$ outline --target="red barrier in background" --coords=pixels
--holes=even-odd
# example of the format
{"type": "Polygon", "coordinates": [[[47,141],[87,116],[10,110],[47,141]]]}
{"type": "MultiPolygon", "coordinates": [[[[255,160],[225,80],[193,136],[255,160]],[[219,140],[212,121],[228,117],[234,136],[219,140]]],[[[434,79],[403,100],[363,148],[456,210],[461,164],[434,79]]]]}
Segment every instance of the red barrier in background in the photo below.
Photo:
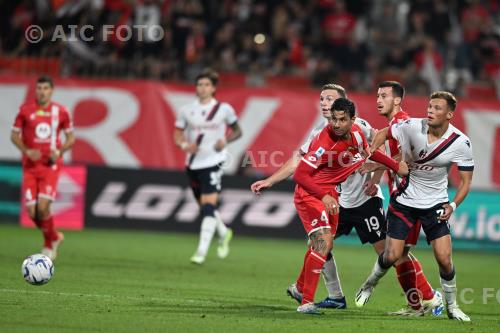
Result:
{"type": "MultiPolygon", "coordinates": [[[[174,144],[172,136],[176,109],[194,99],[193,86],[144,81],[95,81],[75,79],[56,79],[56,88],[53,99],[67,106],[73,114],[77,140],[70,156],[70,161],[112,166],[145,167],[173,169],[183,169],[184,155],[174,144]]],[[[319,117],[319,91],[309,90],[292,90],[285,88],[238,88],[222,87],[217,93],[217,98],[233,105],[239,115],[244,134],[243,138],[229,146],[235,164],[228,172],[237,172],[238,161],[246,156],[252,158],[255,164],[252,172],[268,174],[277,169],[300,144],[319,117]],[[273,164],[269,159],[270,152],[284,152],[275,156],[273,164]]],[[[477,188],[500,188],[500,175],[493,170],[500,168],[500,102],[465,99],[460,101],[452,123],[471,137],[476,159],[476,170],[473,184],[477,188]]],[[[0,80],[0,94],[4,109],[0,114],[0,129],[4,134],[8,132],[20,104],[27,99],[33,99],[35,77],[2,76],[0,80]]],[[[349,97],[356,102],[359,115],[378,129],[386,125],[385,118],[379,116],[376,107],[376,90],[371,94],[350,93],[349,97]]],[[[404,110],[414,117],[425,117],[428,98],[409,96],[403,102],[404,110]]],[[[0,145],[0,158],[13,159],[19,158],[15,149],[9,145],[0,145]]]]}

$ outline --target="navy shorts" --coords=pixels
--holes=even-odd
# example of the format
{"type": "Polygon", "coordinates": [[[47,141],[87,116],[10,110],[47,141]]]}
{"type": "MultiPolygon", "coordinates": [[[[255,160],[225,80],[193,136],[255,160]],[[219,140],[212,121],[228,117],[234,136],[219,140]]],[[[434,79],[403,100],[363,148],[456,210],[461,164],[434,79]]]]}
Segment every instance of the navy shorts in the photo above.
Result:
{"type": "Polygon", "coordinates": [[[378,197],[373,197],[360,206],[353,208],[346,208],[340,207],[339,218],[339,222],[337,230],[336,237],[340,237],[342,235],[348,235],[355,228],[361,243],[364,244],[368,242],[372,244],[377,242],[386,238],[385,224],[385,217],[383,207],[382,199],[378,197]]]}
{"type": "Polygon", "coordinates": [[[188,176],[190,182],[190,186],[196,199],[200,199],[201,194],[208,194],[217,193],[221,191],[221,182],[223,171],[219,165],[211,167],[202,169],[193,170],[189,168],[186,168],[186,172],[188,176]]]}
{"type": "Polygon", "coordinates": [[[399,203],[393,198],[391,198],[387,214],[387,235],[392,238],[405,241],[410,231],[418,221],[420,221],[428,242],[429,243],[433,240],[450,234],[450,231],[448,221],[441,221],[438,219],[444,212],[443,205],[449,202],[442,202],[430,208],[423,209],[407,206],[399,203]]]}

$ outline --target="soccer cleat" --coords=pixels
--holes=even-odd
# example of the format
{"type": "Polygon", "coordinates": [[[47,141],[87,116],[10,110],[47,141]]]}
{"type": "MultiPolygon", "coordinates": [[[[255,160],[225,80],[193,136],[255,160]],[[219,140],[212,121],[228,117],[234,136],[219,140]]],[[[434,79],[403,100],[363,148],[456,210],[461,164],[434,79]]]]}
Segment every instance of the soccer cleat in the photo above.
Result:
{"type": "Polygon", "coordinates": [[[442,300],[442,295],[439,291],[435,290],[433,290],[434,296],[431,300],[422,300],[422,309],[425,315],[426,314],[430,313],[434,316],[440,316],[444,309],[443,298],[442,300]]]}
{"type": "Polygon", "coordinates": [[[51,244],[52,248],[50,248],[44,247],[41,252],[43,254],[47,256],[53,261],[57,258],[58,252],[58,248],[64,240],[64,234],[61,232],[57,232],[57,234],[58,238],[54,241],[51,242],[51,244]]]}
{"type": "Polygon", "coordinates": [[[355,299],[355,303],[357,307],[362,307],[367,304],[369,300],[374,289],[374,286],[372,286],[364,284],[359,290],[356,295],[355,299]]]}
{"type": "Polygon", "coordinates": [[[287,295],[294,299],[300,304],[302,303],[302,293],[299,292],[295,283],[288,287],[286,291],[287,295]]]}
{"type": "Polygon", "coordinates": [[[192,263],[200,265],[204,263],[205,259],[205,257],[201,255],[196,254],[192,256],[190,260],[191,262],[192,263]]]}
{"type": "Polygon", "coordinates": [[[451,305],[453,306],[448,305],[447,310],[448,318],[451,319],[455,320],[468,322],[471,321],[470,317],[465,314],[458,306],[459,305],[451,305]]]}
{"type": "Polygon", "coordinates": [[[223,259],[227,257],[229,253],[229,244],[232,239],[233,235],[233,233],[232,229],[228,228],[226,233],[220,244],[217,249],[217,254],[219,258],[223,259]]]}
{"type": "Polygon", "coordinates": [[[339,298],[333,298],[327,297],[322,301],[318,303],[314,304],[319,308],[323,308],[340,309],[346,309],[347,306],[345,297],[339,298]]]}
{"type": "Polygon", "coordinates": [[[412,307],[408,306],[405,307],[395,312],[389,312],[388,315],[394,316],[398,316],[417,317],[424,316],[424,312],[422,308],[418,309],[413,309],[412,307]]]}
{"type": "Polygon", "coordinates": [[[297,313],[298,312],[306,314],[320,314],[320,313],[317,307],[314,303],[310,302],[312,303],[308,303],[300,305],[297,309],[297,313]]]}

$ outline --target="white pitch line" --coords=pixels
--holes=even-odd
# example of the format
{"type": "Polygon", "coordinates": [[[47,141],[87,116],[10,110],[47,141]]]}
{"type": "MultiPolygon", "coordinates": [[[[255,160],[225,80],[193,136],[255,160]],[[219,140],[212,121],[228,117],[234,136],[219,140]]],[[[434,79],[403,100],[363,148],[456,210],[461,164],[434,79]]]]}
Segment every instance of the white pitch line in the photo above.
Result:
{"type": "MultiPolygon", "coordinates": [[[[149,297],[138,297],[117,295],[97,294],[70,293],[66,292],[57,292],[38,290],[31,290],[9,289],[5,289],[1,288],[0,291],[2,293],[18,293],[35,294],[50,295],[72,297],[80,297],[97,298],[120,299],[124,299],[136,301],[158,301],[172,303],[180,303],[169,298],[149,297]]],[[[201,300],[185,299],[185,301],[190,302],[204,303],[211,304],[218,304],[220,303],[206,300],[201,300]]]]}

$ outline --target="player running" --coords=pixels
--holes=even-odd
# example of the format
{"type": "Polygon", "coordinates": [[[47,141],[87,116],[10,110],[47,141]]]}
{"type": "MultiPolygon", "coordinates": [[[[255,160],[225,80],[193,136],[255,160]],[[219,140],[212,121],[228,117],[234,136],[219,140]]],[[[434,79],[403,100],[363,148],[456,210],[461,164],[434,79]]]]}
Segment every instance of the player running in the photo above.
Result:
{"type": "Polygon", "coordinates": [[[388,139],[394,138],[399,143],[404,159],[410,163],[411,174],[404,178],[392,195],[387,216],[388,222],[388,229],[385,249],[363,287],[374,285],[403,254],[407,237],[411,230],[420,221],[427,238],[433,249],[439,268],[441,285],[444,291],[448,315],[448,318],[463,321],[470,321],[469,317],[459,308],[456,299],[457,293],[455,268],[452,261],[452,246],[448,220],[455,209],[465,198],[469,191],[473,175],[474,163],[470,139],[451,124],[457,102],[455,96],[449,92],[439,91],[431,94],[426,118],[418,119],[410,119],[381,130],[375,137],[371,148],[376,149],[388,139]],[[448,171],[452,163],[458,164],[461,181],[453,201],[449,202],[447,189],[448,185],[448,171]]]}
{"type": "Polygon", "coordinates": [[[218,101],[214,98],[218,81],[218,73],[208,70],[196,76],[196,88],[197,100],[185,106],[180,110],[175,124],[174,139],[177,146],[187,153],[186,160],[186,170],[194,196],[198,202],[203,216],[198,247],[195,253],[191,258],[191,263],[202,264],[205,260],[213,236],[216,230],[219,236],[219,245],[217,249],[218,258],[226,258],[229,253],[229,244],[233,234],[232,230],[226,227],[217,210],[218,200],[221,189],[221,179],[223,172],[221,166],[226,159],[227,151],[225,147],[229,143],[238,139],[242,134],[235,111],[230,104],[218,101]],[[226,136],[227,126],[231,129],[230,134],[226,136]]]}
{"type": "Polygon", "coordinates": [[[57,257],[59,246],[64,239],[64,235],[56,230],[51,212],[51,204],[55,200],[60,170],[62,166],[62,157],[65,152],[71,149],[75,141],[72,124],[69,113],[65,107],[57,103],[51,101],[54,88],[53,80],[47,76],[42,76],[37,80],[35,94],[37,100],[27,102],[22,105],[15,119],[11,135],[11,140],[22,153],[23,181],[23,188],[22,192],[26,201],[26,207],[30,217],[37,227],[41,229],[44,239],[44,245],[41,252],[53,260],[57,257]],[[65,134],[65,140],[62,144],[59,135],[62,130],[65,134]]]}
{"type": "Polygon", "coordinates": [[[402,175],[406,175],[408,171],[406,164],[402,162],[398,163],[378,151],[369,154],[367,141],[361,130],[354,124],[355,116],[355,106],[349,99],[339,98],[332,104],[332,118],[330,124],[323,129],[312,141],[307,152],[302,158],[294,174],[294,179],[297,184],[294,197],[294,203],[310,241],[311,247],[306,253],[303,266],[296,284],[298,291],[302,293],[302,302],[296,311],[304,313],[317,313],[318,309],[313,300],[320,274],[328,254],[331,250],[338,222],[338,195],[334,187],[342,182],[365,162],[367,157],[383,164],[402,175]]]}
{"type": "MultiPolygon", "coordinates": [[[[418,221],[410,231],[405,241],[405,247],[402,257],[396,262],[395,266],[398,280],[404,291],[407,301],[407,306],[398,311],[389,313],[390,315],[411,316],[421,316],[431,311],[435,315],[440,315],[443,309],[441,293],[433,290],[424,273],[421,264],[414,255],[410,253],[411,247],[416,245],[418,240],[421,228],[420,222],[418,221]]],[[[377,99],[377,108],[380,115],[387,118],[389,126],[402,122],[410,118],[408,114],[402,110],[402,103],[405,91],[403,86],[399,82],[393,81],[384,81],[378,84],[377,99]]],[[[375,286],[369,284],[365,284],[366,288],[361,288],[358,292],[355,299],[358,307],[364,306],[369,300],[375,286]]],[[[373,183],[378,183],[384,171],[384,167],[376,164],[366,164],[359,169],[375,171],[373,176],[373,180],[368,182],[367,187],[372,186],[373,183]],[[377,171],[373,168],[367,169],[370,165],[382,169],[377,171]]],[[[398,142],[393,139],[385,141],[385,150],[391,157],[396,159],[400,156],[400,152],[398,142]]],[[[391,196],[396,189],[399,182],[398,177],[392,171],[387,170],[389,189],[391,196]]],[[[377,254],[381,253],[385,246],[385,242],[380,242],[380,246],[376,248],[377,254]]]]}

